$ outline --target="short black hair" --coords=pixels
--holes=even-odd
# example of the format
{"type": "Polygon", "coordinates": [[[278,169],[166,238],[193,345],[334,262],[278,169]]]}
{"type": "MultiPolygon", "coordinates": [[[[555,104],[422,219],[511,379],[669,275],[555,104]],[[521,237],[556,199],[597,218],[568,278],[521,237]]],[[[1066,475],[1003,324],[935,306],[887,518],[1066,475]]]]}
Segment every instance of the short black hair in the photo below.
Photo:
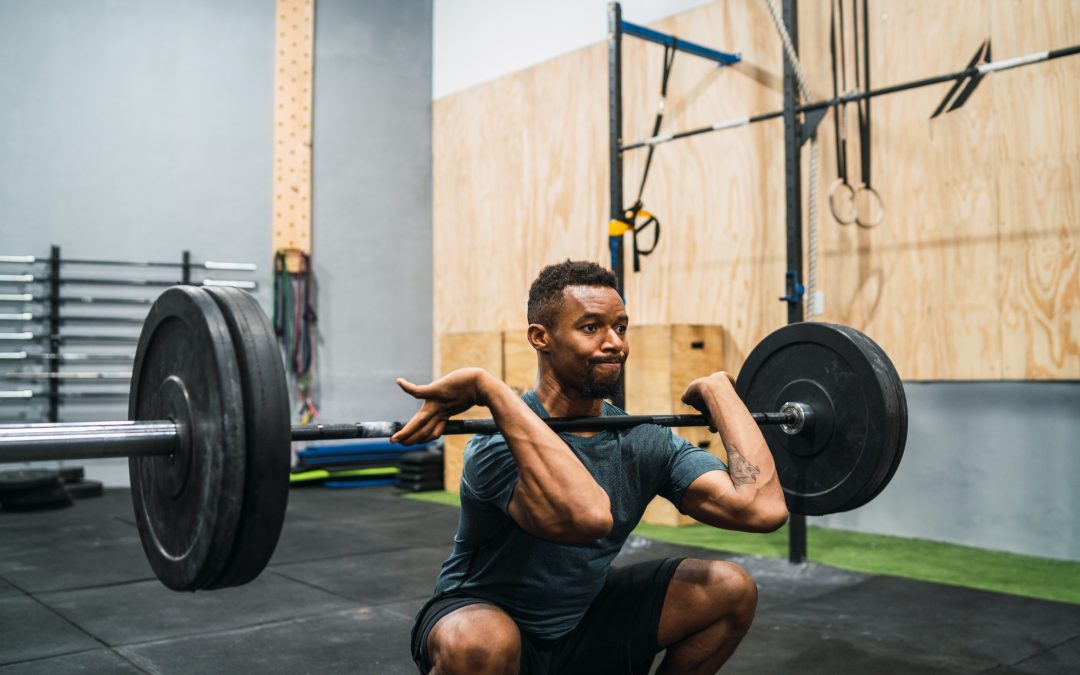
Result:
{"type": "Polygon", "coordinates": [[[598,264],[590,261],[566,261],[543,268],[530,287],[527,309],[527,317],[530,324],[540,324],[550,328],[553,324],[562,304],[564,289],[570,286],[603,286],[618,290],[617,282],[614,273],[598,264]]]}

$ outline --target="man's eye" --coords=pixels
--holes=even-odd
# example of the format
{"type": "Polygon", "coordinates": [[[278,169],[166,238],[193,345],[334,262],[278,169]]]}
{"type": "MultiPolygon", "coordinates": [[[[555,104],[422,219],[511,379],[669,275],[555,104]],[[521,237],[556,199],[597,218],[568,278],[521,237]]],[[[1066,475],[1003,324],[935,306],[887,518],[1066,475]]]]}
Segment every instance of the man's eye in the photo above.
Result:
{"type": "Polygon", "coordinates": [[[627,326],[625,325],[617,325],[616,328],[617,333],[621,335],[625,335],[627,331],[627,326]]]}
{"type": "Polygon", "coordinates": [[[582,330],[588,333],[590,333],[595,332],[596,328],[596,324],[588,324],[584,326],[583,325],[582,330]]]}

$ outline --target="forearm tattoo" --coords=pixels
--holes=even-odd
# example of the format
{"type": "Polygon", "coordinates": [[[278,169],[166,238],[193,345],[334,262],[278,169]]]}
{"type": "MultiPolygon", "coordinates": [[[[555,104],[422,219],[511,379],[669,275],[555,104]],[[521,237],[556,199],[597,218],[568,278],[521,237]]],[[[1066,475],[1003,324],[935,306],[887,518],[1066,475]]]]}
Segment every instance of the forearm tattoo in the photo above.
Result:
{"type": "Polygon", "coordinates": [[[748,461],[739,451],[735,446],[730,444],[725,446],[728,454],[728,462],[729,474],[732,482],[736,487],[742,485],[749,483],[755,483],[757,476],[760,472],[759,468],[748,461]]]}

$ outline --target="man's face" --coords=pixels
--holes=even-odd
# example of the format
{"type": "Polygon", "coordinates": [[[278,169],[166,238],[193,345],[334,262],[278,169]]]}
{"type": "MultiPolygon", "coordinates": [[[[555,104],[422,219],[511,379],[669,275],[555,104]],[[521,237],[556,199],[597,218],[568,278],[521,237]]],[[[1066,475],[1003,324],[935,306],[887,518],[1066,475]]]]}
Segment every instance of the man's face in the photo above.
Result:
{"type": "Polygon", "coordinates": [[[617,291],[609,287],[597,286],[570,286],[563,290],[563,302],[552,329],[548,330],[550,363],[561,383],[588,398],[607,398],[616,394],[620,372],[629,352],[626,336],[628,319],[624,305],[617,291]]]}

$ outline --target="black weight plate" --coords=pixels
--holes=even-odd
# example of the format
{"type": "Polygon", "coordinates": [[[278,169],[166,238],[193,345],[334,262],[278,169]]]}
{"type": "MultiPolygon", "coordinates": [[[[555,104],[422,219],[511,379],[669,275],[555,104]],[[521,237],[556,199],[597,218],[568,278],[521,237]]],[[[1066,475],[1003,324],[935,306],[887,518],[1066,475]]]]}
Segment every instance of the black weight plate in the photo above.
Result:
{"type": "Polygon", "coordinates": [[[869,337],[853,328],[842,326],[847,332],[865,343],[868,351],[875,354],[879,369],[892,384],[895,393],[891,406],[899,427],[899,435],[896,445],[883,448],[881,465],[879,467],[879,478],[869,483],[866,490],[854,497],[849,509],[857,508],[871,501],[878,496],[890,482],[899,466],[906,445],[907,429],[907,413],[906,396],[902,381],[884,350],[869,337]]]}
{"type": "Polygon", "coordinates": [[[15,493],[4,494],[0,499],[4,510],[11,511],[30,511],[56,509],[72,505],[72,499],[63,483],[58,482],[55,486],[25,490],[15,493]]]}
{"type": "Polygon", "coordinates": [[[76,499],[88,498],[101,496],[104,492],[103,483],[99,481],[89,480],[82,480],[66,484],[66,487],[71,496],[76,499]]]}
{"type": "Polygon", "coordinates": [[[794,323],[773,332],[752,350],[737,378],[736,389],[751,411],[777,411],[787,401],[807,402],[815,409],[815,424],[796,436],[787,435],[776,425],[761,427],[772,452],[790,512],[818,516],[848,510],[858,505],[858,499],[875,491],[886,473],[901,438],[901,424],[896,411],[896,390],[891,378],[881,368],[879,356],[845,327],[821,323],[794,323]]]}
{"type": "Polygon", "coordinates": [[[211,296],[199,287],[176,286],[159,295],[146,317],[135,357],[129,405],[129,420],[173,420],[179,428],[175,454],[168,456],[136,457],[129,458],[132,495],[140,538],[153,571],[166,586],[177,591],[193,591],[207,587],[222,573],[233,547],[240,519],[246,457],[243,395],[235,353],[226,321],[211,296]]]}
{"type": "Polygon", "coordinates": [[[73,483],[82,480],[85,475],[84,467],[80,466],[73,466],[69,467],[61,467],[57,470],[64,483],[73,483]]]}
{"type": "Polygon", "coordinates": [[[39,489],[50,489],[62,483],[57,471],[50,469],[20,469],[0,472],[0,495],[7,493],[39,489]]]}
{"type": "Polygon", "coordinates": [[[289,398],[281,354],[270,322],[253,296],[239,289],[210,287],[205,289],[216,301],[228,325],[240,370],[240,381],[243,389],[246,448],[246,469],[239,530],[229,561],[221,576],[207,588],[220,588],[245,584],[257,577],[265,567],[273,553],[282,528],[288,499],[291,456],[291,431],[289,398]]]}

